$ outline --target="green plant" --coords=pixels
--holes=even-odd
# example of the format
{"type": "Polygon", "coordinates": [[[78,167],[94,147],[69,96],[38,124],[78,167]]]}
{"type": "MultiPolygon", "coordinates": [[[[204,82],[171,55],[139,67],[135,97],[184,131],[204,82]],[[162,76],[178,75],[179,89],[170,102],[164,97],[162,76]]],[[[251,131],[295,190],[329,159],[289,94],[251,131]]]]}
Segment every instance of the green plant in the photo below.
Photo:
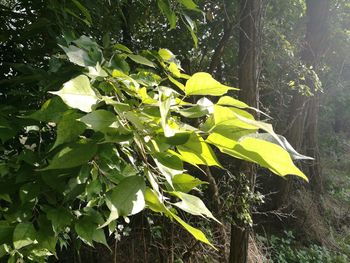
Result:
{"type": "Polygon", "coordinates": [[[231,97],[223,96],[231,88],[216,81],[209,74],[201,72],[190,76],[183,73],[177,59],[169,50],[163,49],[136,54],[121,44],[114,45],[112,54],[106,58],[101,46],[83,35],[77,40],[68,40],[62,48],[70,62],[76,65],[77,74],[63,85],[62,90],[49,92],[56,95],[45,102],[40,111],[19,113],[13,109],[1,110],[2,125],[1,187],[0,256],[9,255],[9,261],[24,258],[33,261],[42,261],[48,256],[55,254],[57,243],[64,244],[77,238],[90,245],[97,241],[108,246],[103,228],[107,226],[110,232],[116,231],[116,219],[121,218],[128,222],[128,218],[147,207],[176,221],[200,241],[211,244],[204,234],[181,219],[176,209],[217,221],[201,200],[188,192],[204,182],[185,172],[184,162],[193,165],[202,171],[201,166],[216,166],[223,169],[212,150],[212,146],[233,157],[257,163],[279,175],[294,174],[306,179],[304,174],[294,165],[284,142],[273,131],[271,125],[254,120],[253,116],[244,110],[247,105],[231,97]],[[192,104],[193,96],[222,96],[216,104],[204,97],[192,104]],[[266,134],[256,134],[258,129],[266,131],[276,144],[266,140],[266,134]]]}
{"type": "Polygon", "coordinates": [[[257,238],[268,247],[268,252],[271,262],[282,263],[320,263],[318,262],[327,263],[344,263],[348,262],[348,257],[344,254],[334,252],[324,247],[314,244],[307,247],[300,246],[297,242],[292,231],[284,231],[284,236],[278,237],[273,235],[267,239],[260,236],[257,238]]]}

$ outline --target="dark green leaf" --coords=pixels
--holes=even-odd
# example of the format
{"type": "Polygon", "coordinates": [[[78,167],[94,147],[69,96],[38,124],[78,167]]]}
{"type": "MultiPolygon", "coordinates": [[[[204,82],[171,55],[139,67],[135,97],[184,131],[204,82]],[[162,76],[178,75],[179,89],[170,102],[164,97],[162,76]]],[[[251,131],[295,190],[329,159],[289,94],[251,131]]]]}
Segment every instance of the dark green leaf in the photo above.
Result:
{"type": "Polygon", "coordinates": [[[151,67],[155,68],[155,65],[151,61],[144,57],[140,55],[128,54],[128,57],[135,62],[139,64],[145,65],[151,67]]]}
{"type": "Polygon", "coordinates": [[[104,110],[96,110],[80,118],[80,121],[84,122],[88,127],[96,131],[102,131],[109,127],[113,122],[117,121],[116,115],[111,112],[104,110]]]}
{"type": "Polygon", "coordinates": [[[136,176],[130,176],[121,181],[121,183],[107,193],[106,200],[107,205],[110,209],[111,213],[107,221],[103,226],[108,225],[112,221],[116,219],[120,216],[127,216],[136,214],[143,210],[145,206],[144,194],[145,188],[145,183],[142,177],[136,176]]]}
{"type": "Polygon", "coordinates": [[[57,137],[54,146],[51,148],[53,149],[62,144],[71,142],[77,139],[79,135],[83,133],[85,129],[86,128],[84,124],[78,121],[77,119],[81,117],[82,115],[74,112],[68,111],[69,112],[65,112],[60,120],[57,125],[57,137]]]}
{"type": "Polygon", "coordinates": [[[79,141],[81,142],[74,143],[69,146],[67,146],[58,152],[54,157],[48,166],[41,170],[63,169],[75,167],[80,165],[85,164],[94,156],[97,150],[97,145],[92,142],[83,141],[79,141]]]}
{"type": "Polygon", "coordinates": [[[36,231],[34,228],[33,224],[29,223],[20,223],[16,225],[16,226],[13,233],[13,240],[14,248],[17,249],[27,246],[31,244],[37,243],[36,236],[36,231]]]}

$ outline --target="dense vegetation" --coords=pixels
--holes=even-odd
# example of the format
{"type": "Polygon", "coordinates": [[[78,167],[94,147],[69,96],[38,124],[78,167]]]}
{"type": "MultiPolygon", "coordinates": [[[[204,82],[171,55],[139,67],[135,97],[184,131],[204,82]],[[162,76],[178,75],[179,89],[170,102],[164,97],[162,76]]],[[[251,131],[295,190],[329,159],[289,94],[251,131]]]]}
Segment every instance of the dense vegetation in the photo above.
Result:
{"type": "Polygon", "coordinates": [[[350,92],[349,88],[350,6],[346,0],[305,0],[270,1],[114,0],[95,1],[87,0],[51,1],[0,0],[1,24],[0,51],[0,262],[283,262],[348,262],[350,257],[350,161],[350,92]]]}

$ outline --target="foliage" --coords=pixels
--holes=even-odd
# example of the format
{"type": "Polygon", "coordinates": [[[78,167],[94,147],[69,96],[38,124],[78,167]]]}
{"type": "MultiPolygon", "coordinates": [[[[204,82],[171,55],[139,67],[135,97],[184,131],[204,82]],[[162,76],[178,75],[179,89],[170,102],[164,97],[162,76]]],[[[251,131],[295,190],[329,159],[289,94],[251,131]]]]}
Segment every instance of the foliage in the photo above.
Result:
{"type": "Polygon", "coordinates": [[[1,197],[2,201],[1,224],[2,255],[10,255],[10,260],[23,257],[33,261],[39,261],[50,255],[55,255],[56,243],[63,245],[70,240],[78,238],[90,246],[95,242],[108,246],[103,229],[106,225],[111,233],[116,230],[116,219],[123,217],[127,223],[128,218],[147,207],[176,221],[201,242],[211,244],[204,234],[181,219],[177,209],[206,218],[216,219],[199,198],[187,192],[203,182],[186,173],[185,162],[201,169],[202,165],[222,167],[211,147],[217,147],[221,152],[237,158],[257,163],[280,175],[293,174],[306,178],[300,170],[295,167],[289,154],[282,146],[260,139],[248,137],[260,128],[280,140],[269,125],[255,120],[250,114],[229,101],[214,103],[204,96],[192,104],[191,95],[217,96],[225,94],[230,87],[222,85],[206,73],[199,73],[189,76],[183,73],[178,60],[169,50],[147,51],[135,54],[122,44],[114,45],[108,53],[97,43],[84,36],[74,40],[66,39],[62,48],[77,73],[60,90],[50,92],[55,96],[46,101],[39,111],[17,113],[14,108],[2,112],[1,197]],[[280,158],[271,158],[270,152],[279,152],[280,158]]]}
{"type": "Polygon", "coordinates": [[[317,245],[313,244],[308,247],[300,247],[296,242],[292,231],[285,231],[283,237],[278,237],[273,235],[267,239],[260,236],[258,238],[268,246],[268,253],[271,258],[271,262],[286,263],[297,263],[301,262],[310,263],[316,263],[320,262],[331,263],[343,263],[348,262],[348,257],[344,254],[340,254],[336,252],[331,251],[324,247],[317,245]]]}

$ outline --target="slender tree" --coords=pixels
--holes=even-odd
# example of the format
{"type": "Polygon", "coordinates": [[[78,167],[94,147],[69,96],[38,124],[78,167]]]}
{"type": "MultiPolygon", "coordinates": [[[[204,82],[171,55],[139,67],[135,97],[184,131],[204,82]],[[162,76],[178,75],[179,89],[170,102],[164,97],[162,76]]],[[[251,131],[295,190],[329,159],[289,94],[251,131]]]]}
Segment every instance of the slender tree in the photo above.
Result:
{"type": "MultiPolygon", "coordinates": [[[[317,192],[322,192],[322,185],[321,168],[319,158],[318,141],[317,136],[320,93],[318,89],[318,81],[312,76],[306,76],[305,83],[310,89],[313,94],[310,98],[299,93],[295,94],[290,105],[290,119],[292,120],[286,136],[291,144],[295,146],[297,150],[301,150],[301,145],[303,145],[307,154],[315,159],[313,163],[307,166],[308,175],[310,179],[310,187],[317,192]]],[[[327,33],[329,8],[329,0],[308,0],[306,3],[307,9],[306,16],[307,20],[305,40],[301,54],[301,59],[305,65],[316,73],[319,71],[323,56],[327,47],[326,43],[328,34],[327,33]]],[[[284,182],[282,188],[283,196],[282,200],[286,200],[290,187],[290,182],[284,182]]]]}
{"type": "MultiPolygon", "coordinates": [[[[258,50],[261,18],[261,0],[240,0],[240,14],[241,12],[240,27],[239,54],[239,83],[240,93],[239,95],[241,100],[254,107],[258,108],[259,92],[258,88],[259,68],[259,54],[258,50]]],[[[231,226],[231,232],[230,263],[242,263],[247,262],[248,249],[249,233],[250,227],[234,215],[235,221],[231,226]]],[[[239,171],[249,177],[250,187],[253,188],[255,177],[255,166],[247,163],[242,163],[239,171]]],[[[237,215],[242,211],[234,211],[237,215]]]]}

